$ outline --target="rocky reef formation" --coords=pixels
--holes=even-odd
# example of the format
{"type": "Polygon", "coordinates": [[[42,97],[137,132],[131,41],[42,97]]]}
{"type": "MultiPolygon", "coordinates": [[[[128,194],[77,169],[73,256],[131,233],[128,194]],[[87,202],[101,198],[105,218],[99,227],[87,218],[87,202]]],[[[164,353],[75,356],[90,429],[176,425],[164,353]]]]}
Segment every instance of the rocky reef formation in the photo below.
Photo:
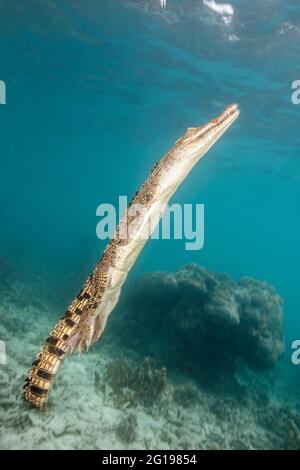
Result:
{"type": "Polygon", "coordinates": [[[259,370],[267,370],[273,368],[284,351],[282,300],[271,285],[251,278],[243,278],[237,283],[229,275],[212,273],[196,264],[190,264],[173,273],[158,272],[145,275],[137,281],[129,291],[120,307],[121,312],[113,317],[119,336],[125,345],[144,355],[151,355],[169,367],[179,369],[198,378],[203,385],[211,386],[217,382],[220,386],[220,379],[234,374],[236,358],[241,358],[252,368],[259,370]]]}
{"type": "MultiPolygon", "coordinates": [[[[135,449],[180,450],[209,449],[300,449],[300,406],[298,393],[292,398],[289,388],[282,389],[281,377],[277,376],[278,370],[267,373],[254,371],[243,364],[244,370],[239,365],[239,388],[236,393],[221,393],[206,389],[186,374],[174,373],[174,367],[166,369],[163,362],[136,353],[133,349],[137,349],[132,340],[137,334],[127,337],[129,348],[117,343],[117,335],[109,334],[88,354],[71,356],[66,360],[45,413],[34,410],[21,400],[21,388],[31,359],[39,346],[44,334],[49,328],[57,314],[56,310],[46,312],[37,301],[24,307],[16,297],[16,303],[12,303],[9,293],[12,287],[0,291],[0,339],[6,341],[7,363],[0,366],[0,449],[135,449]],[[267,382],[270,374],[278,377],[271,383],[267,382]]],[[[161,333],[153,327],[151,331],[153,345],[161,333]]],[[[189,369],[199,368],[196,359],[189,369]]],[[[171,326],[165,341],[170,337],[171,326]]],[[[118,318],[117,312],[112,318],[118,318]]],[[[140,327],[146,328],[146,323],[140,327]]]]}

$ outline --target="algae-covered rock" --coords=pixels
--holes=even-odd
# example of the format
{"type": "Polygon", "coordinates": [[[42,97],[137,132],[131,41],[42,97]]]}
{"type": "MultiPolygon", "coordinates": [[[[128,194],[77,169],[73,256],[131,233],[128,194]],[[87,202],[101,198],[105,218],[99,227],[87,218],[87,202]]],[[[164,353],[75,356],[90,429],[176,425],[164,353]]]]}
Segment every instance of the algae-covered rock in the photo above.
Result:
{"type": "Polygon", "coordinates": [[[158,272],[144,275],[128,290],[119,315],[115,315],[114,323],[118,331],[118,335],[122,342],[144,355],[148,354],[159,359],[169,367],[179,369],[197,376],[205,384],[209,386],[216,380],[224,382],[234,373],[236,359],[241,358],[254,369],[261,370],[273,368],[284,351],[282,301],[275,289],[266,283],[250,278],[244,278],[236,282],[226,274],[217,274],[210,272],[196,264],[190,264],[174,273],[158,272]]]}
{"type": "Polygon", "coordinates": [[[256,416],[257,422],[263,429],[272,430],[274,442],[276,442],[277,448],[281,448],[283,450],[300,450],[300,414],[296,410],[289,407],[272,406],[262,409],[256,416]]]}
{"type": "Polygon", "coordinates": [[[183,385],[178,386],[174,389],[173,396],[174,402],[179,405],[185,408],[191,407],[198,403],[199,401],[199,389],[195,386],[192,384],[185,384],[183,385]]]}
{"type": "Polygon", "coordinates": [[[137,420],[135,415],[134,414],[130,414],[122,418],[116,427],[116,434],[117,436],[123,443],[128,444],[132,443],[136,438],[137,430],[137,420]]]}
{"type": "Polygon", "coordinates": [[[108,363],[106,367],[106,373],[104,379],[106,383],[110,386],[114,399],[116,405],[122,408],[125,408],[142,404],[143,406],[150,407],[160,402],[163,397],[167,387],[166,378],[166,368],[159,369],[155,368],[153,359],[149,357],[145,358],[142,364],[138,365],[133,364],[123,357],[120,357],[108,363]]]}

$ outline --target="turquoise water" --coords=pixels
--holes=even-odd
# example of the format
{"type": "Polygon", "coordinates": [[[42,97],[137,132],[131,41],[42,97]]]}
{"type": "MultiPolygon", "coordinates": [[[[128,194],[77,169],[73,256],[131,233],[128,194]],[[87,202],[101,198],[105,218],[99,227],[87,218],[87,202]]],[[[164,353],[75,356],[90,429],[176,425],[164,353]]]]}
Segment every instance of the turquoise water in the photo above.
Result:
{"type": "MultiPolygon", "coordinates": [[[[239,120],[192,172],[172,199],[175,203],[205,203],[205,245],[201,251],[185,251],[184,240],[153,240],[148,243],[131,274],[131,280],[148,271],[172,271],[189,262],[196,262],[210,270],[230,273],[235,280],[245,275],[271,283],[283,298],[286,341],[286,363],[297,381],[300,366],[290,366],[291,340],[300,339],[300,318],[299,273],[300,259],[299,236],[300,170],[299,143],[300,106],[291,103],[291,83],[299,78],[300,7],[294,0],[254,1],[230,1],[235,13],[223,16],[198,0],[168,0],[164,9],[157,0],[46,1],[30,0],[26,1],[0,1],[0,79],[6,82],[8,104],[0,106],[1,145],[0,198],[1,227],[0,232],[1,254],[29,277],[32,268],[51,280],[50,301],[54,301],[63,276],[69,276],[80,267],[83,281],[100,256],[106,243],[96,238],[96,207],[103,202],[117,204],[119,194],[132,197],[154,164],[188,127],[200,125],[221,112],[229,103],[238,102],[241,112],[239,120]]],[[[71,291],[75,293],[80,286],[81,275],[75,276],[71,291]]],[[[71,302],[69,291],[63,301],[71,302]]]]}

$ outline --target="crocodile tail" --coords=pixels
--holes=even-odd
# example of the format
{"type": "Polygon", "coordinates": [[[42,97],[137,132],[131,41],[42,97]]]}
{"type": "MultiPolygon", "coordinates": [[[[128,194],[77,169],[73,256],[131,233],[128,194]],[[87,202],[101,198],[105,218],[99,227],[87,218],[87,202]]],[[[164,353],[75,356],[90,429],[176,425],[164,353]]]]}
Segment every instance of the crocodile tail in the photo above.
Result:
{"type": "Polygon", "coordinates": [[[93,300],[92,295],[85,290],[81,292],[55,327],[46,341],[41,350],[32,364],[33,367],[30,369],[24,385],[24,391],[23,398],[41,410],[45,407],[51,386],[66,353],[73,350],[70,347],[70,340],[77,331],[85,312],[90,310],[93,300]]]}
{"type": "Polygon", "coordinates": [[[43,346],[32,365],[24,385],[24,399],[41,410],[45,407],[52,383],[58,371],[60,365],[67,351],[67,340],[73,332],[77,325],[77,322],[71,316],[68,311],[65,316],[60,320],[43,346]]]}

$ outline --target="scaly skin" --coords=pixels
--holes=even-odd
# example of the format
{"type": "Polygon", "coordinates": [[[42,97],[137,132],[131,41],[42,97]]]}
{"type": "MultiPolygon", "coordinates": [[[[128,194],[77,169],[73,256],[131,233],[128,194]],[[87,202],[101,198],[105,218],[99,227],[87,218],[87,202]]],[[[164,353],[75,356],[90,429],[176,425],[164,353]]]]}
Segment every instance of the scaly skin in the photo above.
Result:
{"type": "Polygon", "coordinates": [[[191,128],[177,141],[175,145],[160,161],[154,168],[145,182],[132,200],[113,237],[107,246],[102,257],[96,266],[92,274],[87,280],[78,296],[73,301],[64,315],[52,331],[32,365],[24,386],[24,398],[33,405],[41,409],[45,406],[52,383],[65,354],[79,348],[81,352],[86,345],[88,347],[100,337],[105,327],[107,319],[119,299],[121,288],[127,276],[137,257],[159,221],[170,198],[197,162],[221,136],[235,120],[239,114],[237,106],[232,104],[218,117],[214,119],[204,126],[196,128],[191,128]]]}

